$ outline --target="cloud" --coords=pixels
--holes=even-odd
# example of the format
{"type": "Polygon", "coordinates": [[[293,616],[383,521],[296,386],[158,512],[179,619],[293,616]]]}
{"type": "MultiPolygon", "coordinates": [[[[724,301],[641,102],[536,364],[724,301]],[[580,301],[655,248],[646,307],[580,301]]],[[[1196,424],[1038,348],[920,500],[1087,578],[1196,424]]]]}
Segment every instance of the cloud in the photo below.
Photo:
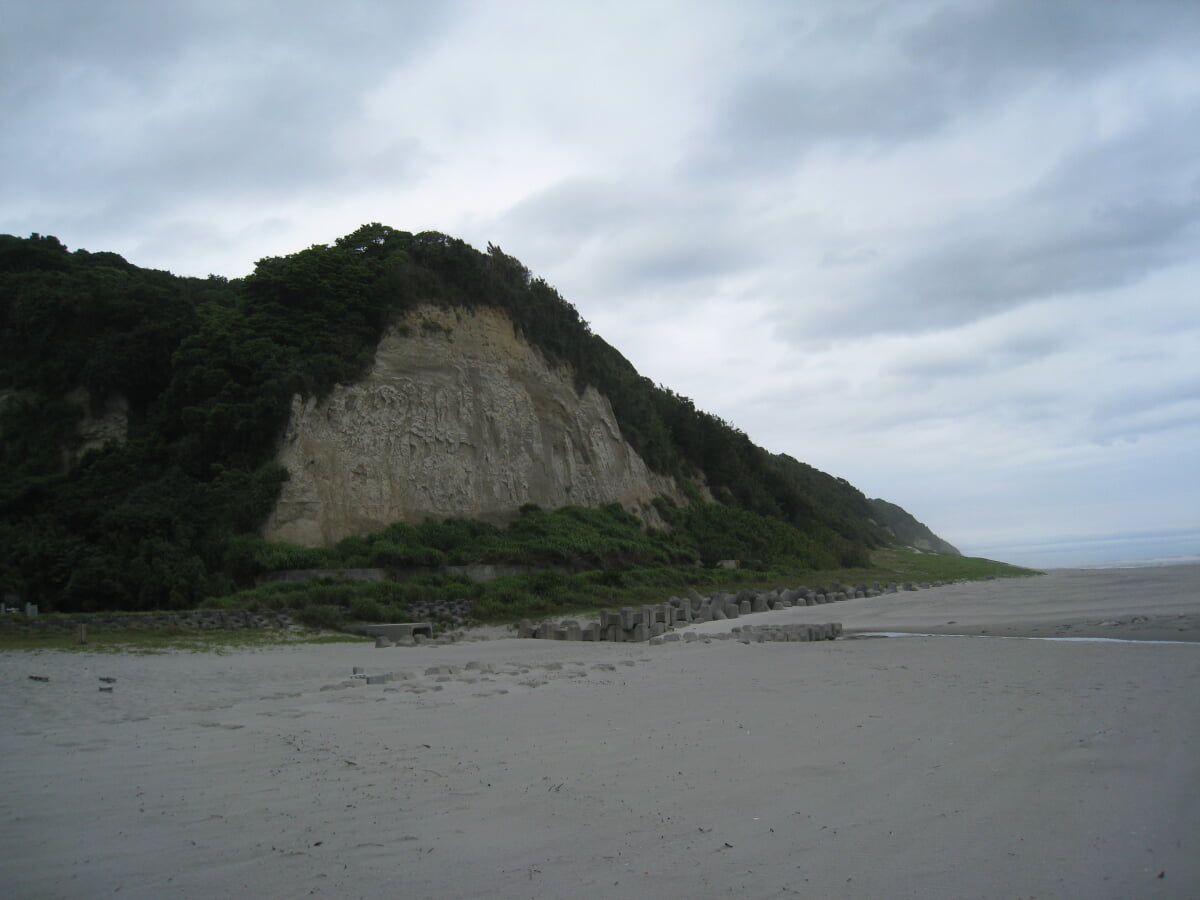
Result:
{"type": "Polygon", "coordinates": [[[1061,0],[1050,4],[1032,0],[990,0],[986,2],[941,4],[922,27],[911,32],[906,45],[913,56],[928,59],[971,90],[1010,80],[1015,74],[1044,73],[1060,79],[1074,79],[1112,70],[1152,55],[1175,54],[1187,59],[1200,41],[1200,9],[1188,0],[1119,0],[1101,5],[1085,0],[1061,0]]]}
{"type": "Polygon", "coordinates": [[[376,80],[419,53],[446,23],[453,4],[415,6],[362,3],[170,4],[130,2],[84,4],[51,2],[22,6],[5,51],[3,104],[10,126],[0,152],[5,169],[22,172],[11,188],[7,217],[38,227],[37,218],[57,218],[81,230],[150,231],[189,215],[219,230],[221,204],[248,210],[274,204],[278,210],[307,196],[327,202],[339,192],[365,189],[373,177],[414,178],[427,161],[416,137],[382,146],[364,141],[362,93],[376,80]]]}
{"type": "Polygon", "coordinates": [[[1049,81],[1063,87],[1165,57],[1185,63],[1200,51],[1200,12],[1189,2],[1120,2],[1100,4],[1077,0],[1049,4],[1028,0],[997,2],[920,2],[900,4],[865,2],[806,6],[789,14],[773,7],[747,39],[752,49],[745,69],[733,75],[719,100],[696,165],[703,172],[743,169],[773,175],[796,165],[821,144],[880,146],[929,137],[982,110],[1001,106],[1009,97],[1049,81]]]}
{"type": "Polygon", "coordinates": [[[55,233],[70,245],[118,251],[135,263],[191,274],[245,275],[257,258],[331,240],[367,221],[448,232],[482,247],[495,242],[554,285],[637,369],[740,427],[768,449],[793,455],[907,507],[957,545],[1025,535],[1115,533],[1138,516],[1191,526],[1178,485],[1195,487],[1200,330],[1195,314],[1200,177],[1200,10],[1192,1],[830,0],[720,4],[649,0],[594,7],[548,2],[197,2],[10,3],[0,37],[0,231],[55,233]]]}

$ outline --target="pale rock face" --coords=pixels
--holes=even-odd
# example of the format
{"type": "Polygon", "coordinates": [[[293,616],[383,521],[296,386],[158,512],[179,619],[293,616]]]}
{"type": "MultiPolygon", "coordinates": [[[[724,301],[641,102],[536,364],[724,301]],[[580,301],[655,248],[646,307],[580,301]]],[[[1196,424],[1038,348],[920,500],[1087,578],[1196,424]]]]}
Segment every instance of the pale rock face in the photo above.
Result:
{"type": "Polygon", "coordinates": [[[91,449],[98,449],[110,442],[123,443],[127,440],[129,415],[128,398],[119,394],[110,395],[105,401],[103,409],[97,414],[92,412],[89,392],[84,388],[79,388],[68,395],[67,399],[77,404],[85,411],[77,425],[78,445],[64,452],[64,461],[68,467],[73,466],[91,449]]]}
{"type": "Polygon", "coordinates": [[[673,480],[653,473],[622,438],[609,402],[591,387],[577,395],[570,370],[551,368],[537,351],[516,335],[506,315],[490,309],[453,311],[426,306],[397,323],[380,342],[372,371],[362,382],[337,388],[323,400],[296,398],[277,458],[291,473],[263,535],[268,539],[312,546],[329,545],[347,536],[376,531],[395,521],[419,523],[428,518],[460,517],[505,521],[529,502],[550,510],[565,505],[597,506],[614,501],[634,510],[663,493],[686,503],[673,480]]]}

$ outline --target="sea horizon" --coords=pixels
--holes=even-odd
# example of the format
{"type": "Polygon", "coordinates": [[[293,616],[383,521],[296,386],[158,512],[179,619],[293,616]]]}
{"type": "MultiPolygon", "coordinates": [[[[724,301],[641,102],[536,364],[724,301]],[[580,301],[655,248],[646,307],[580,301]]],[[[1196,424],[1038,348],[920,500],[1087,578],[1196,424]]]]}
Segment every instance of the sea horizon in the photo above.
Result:
{"type": "Polygon", "coordinates": [[[1015,541],[993,544],[961,545],[960,550],[967,556],[983,557],[1035,569],[1118,569],[1200,564],[1200,528],[1180,528],[1120,534],[1096,535],[1074,535],[1052,539],[1015,541]]]}

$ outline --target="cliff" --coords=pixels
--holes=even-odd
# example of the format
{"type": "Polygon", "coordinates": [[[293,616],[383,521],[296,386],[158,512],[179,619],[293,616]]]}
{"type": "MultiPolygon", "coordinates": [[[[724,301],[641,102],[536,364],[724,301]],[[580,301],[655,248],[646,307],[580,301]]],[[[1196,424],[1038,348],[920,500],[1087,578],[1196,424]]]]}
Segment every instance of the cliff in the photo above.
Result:
{"type": "Polygon", "coordinates": [[[812,568],[867,565],[869,551],[900,537],[850,483],[791,458],[768,453],[735,427],[643,376],[550,285],[494,245],[483,252],[434,231],[414,234],[373,223],[331,243],[260,261],[246,279],[188,278],[137,267],[113,253],[69,250],[53,236],[0,237],[0,588],[56,610],[181,608],[249,586],[262,571],[306,565],[423,566],[442,562],[587,561],[600,569],[728,558],[801,561],[812,568]],[[649,532],[618,506],[659,527],[649,532]]]}
{"type": "Polygon", "coordinates": [[[609,401],[590,386],[578,393],[570,369],[552,365],[514,330],[511,320],[500,310],[485,307],[463,310],[423,305],[397,320],[378,344],[373,367],[362,381],[338,387],[321,399],[295,397],[277,458],[290,475],[263,531],[266,539],[312,546],[329,545],[347,536],[371,533],[397,521],[412,523],[452,517],[505,521],[529,502],[550,509],[566,505],[596,506],[614,502],[654,520],[649,501],[661,494],[685,502],[673,480],[652,472],[622,436],[609,401]]]}

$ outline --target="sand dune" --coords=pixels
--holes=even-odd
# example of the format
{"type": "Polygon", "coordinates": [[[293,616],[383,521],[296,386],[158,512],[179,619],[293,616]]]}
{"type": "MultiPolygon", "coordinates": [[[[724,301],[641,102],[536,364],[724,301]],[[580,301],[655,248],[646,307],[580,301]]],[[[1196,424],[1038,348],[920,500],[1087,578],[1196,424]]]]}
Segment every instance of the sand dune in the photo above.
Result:
{"type": "MultiPolygon", "coordinates": [[[[10,652],[0,654],[1,750],[5,775],[0,836],[6,897],[432,897],[1191,898],[1200,891],[1200,566],[1165,569],[1052,573],[1038,578],[973,584],[762,614],[740,622],[842,620],[849,636],[871,631],[1139,638],[1193,643],[1073,643],[946,636],[803,643],[588,644],[508,639],[443,647],[375,649],[369,645],[297,646],[224,655],[179,653],[153,656],[10,652]],[[391,680],[350,678],[356,667],[391,680]]],[[[739,625],[736,620],[692,627],[700,632],[739,625]]]]}

